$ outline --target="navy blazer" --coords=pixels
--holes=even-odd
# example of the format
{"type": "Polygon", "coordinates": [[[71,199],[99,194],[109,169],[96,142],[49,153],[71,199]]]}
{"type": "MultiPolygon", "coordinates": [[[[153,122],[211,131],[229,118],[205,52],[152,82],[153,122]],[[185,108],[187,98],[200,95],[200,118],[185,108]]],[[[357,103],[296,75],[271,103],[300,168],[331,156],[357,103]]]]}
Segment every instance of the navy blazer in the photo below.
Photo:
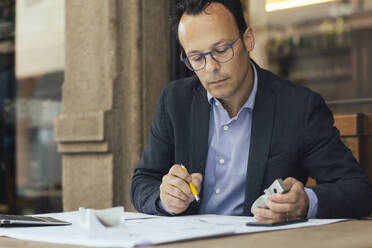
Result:
{"type": "MultiPolygon", "coordinates": [[[[251,142],[246,179],[245,198],[243,215],[251,215],[250,210],[252,204],[275,179],[293,177],[305,184],[310,175],[317,181],[317,186],[312,188],[318,197],[318,218],[342,218],[366,216],[372,213],[372,188],[367,177],[350,151],[342,142],[338,131],[334,126],[334,121],[331,112],[320,95],[306,88],[298,86],[280,78],[256,65],[258,77],[258,86],[252,120],[251,142]]],[[[193,76],[172,82],[162,91],[150,131],[149,138],[139,163],[132,178],[131,195],[132,202],[137,210],[145,213],[162,215],[167,214],[158,207],[157,203],[160,193],[159,187],[163,177],[175,163],[187,164],[189,173],[204,173],[208,149],[208,137],[210,110],[206,92],[197,77],[193,76]]],[[[184,214],[198,214],[198,205],[194,200],[184,214]]],[[[203,201],[203,190],[200,194],[203,201]]]]}

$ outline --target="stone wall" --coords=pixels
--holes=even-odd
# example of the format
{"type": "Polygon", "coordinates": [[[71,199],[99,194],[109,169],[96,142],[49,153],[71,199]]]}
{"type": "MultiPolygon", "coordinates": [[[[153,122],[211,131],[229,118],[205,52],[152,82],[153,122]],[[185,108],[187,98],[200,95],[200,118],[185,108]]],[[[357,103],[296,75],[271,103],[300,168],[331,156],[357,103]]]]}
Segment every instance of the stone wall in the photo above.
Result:
{"type": "Polygon", "coordinates": [[[66,59],[65,80],[62,90],[62,111],[55,120],[55,140],[59,143],[58,150],[62,153],[63,187],[63,203],[65,211],[75,210],[80,206],[95,208],[104,208],[123,204],[127,210],[133,210],[130,200],[130,183],[133,170],[138,162],[145,143],[160,91],[169,82],[169,25],[168,20],[169,0],[108,0],[102,1],[80,0],[66,0],[66,59]]]}

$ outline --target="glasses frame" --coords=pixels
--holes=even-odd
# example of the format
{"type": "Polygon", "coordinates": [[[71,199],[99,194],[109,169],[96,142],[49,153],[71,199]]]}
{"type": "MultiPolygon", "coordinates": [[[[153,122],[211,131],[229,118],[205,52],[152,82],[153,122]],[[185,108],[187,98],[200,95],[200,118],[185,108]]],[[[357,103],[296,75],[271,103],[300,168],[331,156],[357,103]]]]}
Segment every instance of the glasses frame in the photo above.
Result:
{"type": "Polygon", "coordinates": [[[188,58],[189,58],[188,56],[184,57],[183,56],[184,52],[183,48],[180,55],[180,59],[186,66],[186,67],[192,71],[198,71],[203,70],[206,66],[207,62],[206,60],[206,56],[209,55],[213,58],[212,59],[218,63],[225,63],[233,59],[234,55],[235,55],[233,47],[236,42],[243,37],[239,36],[237,39],[232,42],[227,44],[219,45],[212,49],[211,51],[203,53],[198,54],[198,55],[203,56],[204,61],[204,65],[202,68],[195,70],[193,69],[191,64],[188,58]],[[222,46],[228,46],[231,50],[232,48],[232,54],[231,58],[227,60],[222,62],[217,60],[213,54],[216,50],[217,49],[222,46]]]}

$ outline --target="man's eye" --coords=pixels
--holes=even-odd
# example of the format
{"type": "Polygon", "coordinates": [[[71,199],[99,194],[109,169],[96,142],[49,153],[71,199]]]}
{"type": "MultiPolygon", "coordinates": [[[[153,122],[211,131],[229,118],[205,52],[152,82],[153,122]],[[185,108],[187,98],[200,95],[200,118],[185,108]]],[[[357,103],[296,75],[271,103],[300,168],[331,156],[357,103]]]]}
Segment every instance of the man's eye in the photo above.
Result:
{"type": "Polygon", "coordinates": [[[216,47],[215,50],[216,53],[221,53],[219,54],[224,53],[228,50],[229,47],[225,46],[219,46],[221,47],[216,47]]]}
{"type": "Polygon", "coordinates": [[[192,55],[194,56],[190,56],[189,59],[190,61],[195,62],[200,62],[203,58],[203,56],[197,55],[192,55]]]}

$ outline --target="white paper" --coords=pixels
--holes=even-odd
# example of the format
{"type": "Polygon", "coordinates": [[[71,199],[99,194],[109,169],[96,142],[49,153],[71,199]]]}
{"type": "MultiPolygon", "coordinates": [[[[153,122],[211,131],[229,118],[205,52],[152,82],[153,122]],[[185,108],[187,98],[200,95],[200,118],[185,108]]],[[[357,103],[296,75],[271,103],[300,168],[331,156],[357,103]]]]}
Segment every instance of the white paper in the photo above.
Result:
{"type": "Polygon", "coordinates": [[[235,228],[234,226],[222,226],[207,222],[202,221],[196,217],[192,218],[182,217],[159,217],[161,218],[145,219],[125,222],[131,236],[136,237],[136,240],[142,242],[135,245],[145,245],[165,243],[169,242],[193,239],[207,237],[218,236],[230,234],[230,235],[234,234],[235,228]]]}
{"type": "Polygon", "coordinates": [[[157,218],[161,217],[159,216],[146,214],[135,212],[124,212],[124,216],[125,220],[143,219],[157,218]]]}
{"type": "Polygon", "coordinates": [[[209,215],[198,215],[171,217],[162,217],[137,213],[124,212],[125,224],[129,233],[110,235],[111,237],[89,238],[86,231],[79,226],[79,215],[77,211],[71,212],[43,215],[52,217],[73,223],[71,226],[61,226],[14,228],[0,228],[0,235],[26,240],[77,245],[81,245],[107,247],[128,247],[157,244],[206,237],[247,233],[263,232],[304,227],[328,224],[346,220],[344,219],[311,219],[307,222],[275,227],[262,227],[246,226],[247,222],[255,221],[253,217],[209,215]]]}
{"type": "Polygon", "coordinates": [[[75,212],[70,212],[44,215],[42,216],[47,216],[70,222],[73,225],[65,226],[56,226],[34,227],[10,228],[0,228],[0,235],[24,240],[45,242],[78,245],[96,246],[105,247],[133,247],[137,241],[128,238],[122,239],[119,234],[115,237],[110,236],[110,239],[101,238],[97,239],[91,238],[88,237],[88,232],[80,227],[79,211],[75,212]]]}

